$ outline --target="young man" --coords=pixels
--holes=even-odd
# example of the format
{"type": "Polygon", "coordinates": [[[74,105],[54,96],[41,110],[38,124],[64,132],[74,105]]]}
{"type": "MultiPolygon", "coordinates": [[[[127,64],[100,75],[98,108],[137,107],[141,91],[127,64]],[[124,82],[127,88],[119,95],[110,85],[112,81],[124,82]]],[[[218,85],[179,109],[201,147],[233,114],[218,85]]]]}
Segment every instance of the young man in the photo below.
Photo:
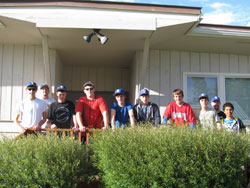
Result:
{"type": "Polygon", "coordinates": [[[49,108],[49,105],[57,101],[53,100],[55,99],[49,98],[50,89],[49,91],[49,86],[46,84],[42,84],[41,86],[40,84],[40,89],[42,97],[41,95],[41,99],[45,101],[49,108]]]}
{"type": "Polygon", "coordinates": [[[226,116],[227,117],[221,120],[222,128],[225,129],[230,132],[240,133],[243,129],[245,132],[245,128],[246,128],[242,121],[238,118],[236,118],[233,116],[234,108],[233,104],[228,102],[223,105],[223,110],[226,116]]]}
{"type": "Polygon", "coordinates": [[[37,86],[38,85],[34,82],[29,82],[26,86],[26,93],[28,94],[28,98],[24,100],[19,104],[15,118],[15,123],[22,129],[22,133],[26,132],[28,130],[26,129],[31,129],[35,131],[39,130],[46,120],[46,113],[47,107],[46,103],[42,100],[36,98],[37,86]],[[22,114],[22,121],[20,124],[19,119],[19,118],[22,114]]]}
{"type": "Polygon", "coordinates": [[[126,96],[124,90],[120,88],[115,90],[114,95],[117,102],[113,102],[111,105],[111,125],[113,130],[116,127],[126,128],[124,127],[130,122],[132,128],[134,128],[135,124],[133,109],[132,104],[126,101],[125,100],[126,96]]]}
{"type": "Polygon", "coordinates": [[[58,98],[57,102],[51,104],[48,111],[47,116],[47,125],[53,129],[59,128],[64,129],[68,129],[72,127],[71,125],[73,125],[72,121],[72,119],[75,125],[75,106],[72,101],[68,101],[66,98],[67,98],[67,90],[65,86],[63,85],[59,85],[56,90],[56,94],[58,98]]]}
{"type": "Polygon", "coordinates": [[[149,91],[146,89],[142,89],[139,94],[140,102],[133,107],[135,119],[136,122],[141,122],[145,123],[147,122],[151,123],[156,127],[161,123],[161,119],[160,115],[159,108],[156,104],[149,102],[149,91]]]}
{"type": "Polygon", "coordinates": [[[198,101],[201,107],[201,108],[199,116],[200,124],[201,122],[201,127],[205,129],[213,129],[216,124],[218,129],[221,129],[220,120],[219,116],[217,114],[214,109],[209,109],[208,107],[209,99],[207,94],[205,93],[201,93],[199,96],[198,101]]]}
{"type": "Polygon", "coordinates": [[[79,130],[84,133],[87,129],[88,128],[104,129],[108,128],[109,125],[108,108],[103,98],[99,96],[95,96],[95,87],[93,83],[89,81],[83,84],[83,90],[86,95],[87,96],[79,98],[76,108],[75,113],[76,111],[76,117],[77,123],[79,127],[79,130]],[[104,123],[104,128],[102,125],[102,120],[104,123]]]}
{"type": "Polygon", "coordinates": [[[215,110],[220,118],[221,119],[225,119],[226,117],[224,113],[225,112],[220,111],[220,103],[221,105],[220,98],[217,96],[213,96],[211,99],[211,105],[215,110]]]}
{"type": "Polygon", "coordinates": [[[190,105],[184,102],[183,103],[183,99],[184,95],[182,90],[180,89],[175,89],[173,92],[173,100],[174,98],[175,102],[170,102],[166,108],[163,117],[163,124],[165,124],[168,119],[171,119],[173,123],[175,123],[178,127],[189,124],[192,131],[193,127],[194,128],[196,121],[195,115],[190,105]]]}

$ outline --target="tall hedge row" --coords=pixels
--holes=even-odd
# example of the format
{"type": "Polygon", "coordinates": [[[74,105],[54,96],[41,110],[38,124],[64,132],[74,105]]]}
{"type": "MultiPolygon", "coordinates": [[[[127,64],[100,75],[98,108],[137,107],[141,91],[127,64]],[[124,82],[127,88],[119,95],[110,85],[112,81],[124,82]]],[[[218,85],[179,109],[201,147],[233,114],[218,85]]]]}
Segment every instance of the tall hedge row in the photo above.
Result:
{"type": "Polygon", "coordinates": [[[189,128],[174,128],[176,129],[162,128],[157,129],[151,128],[139,128],[135,129],[126,129],[124,130],[118,129],[114,131],[106,131],[102,133],[96,133],[91,140],[91,147],[95,154],[93,157],[97,167],[102,171],[102,179],[106,187],[119,188],[163,188],[169,187],[174,188],[212,188],[239,187],[244,184],[245,178],[244,168],[249,152],[250,141],[248,135],[231,134],[225,131],[209,131],[195,130],[191,132],[189,128]]]}
{"type": "Polygon", "coordinates": [[[51,137],[47,138],[43,137],[39,138],[30,136],[22,139],[16,140],[7,139],[0,141],[0,187],[7,188],[63,188],[61,187],[70,188],[77,187],[77,179],[86,174],[85,151],[83,147],[79,145],[77,141],[66,138],[51,137]]]}

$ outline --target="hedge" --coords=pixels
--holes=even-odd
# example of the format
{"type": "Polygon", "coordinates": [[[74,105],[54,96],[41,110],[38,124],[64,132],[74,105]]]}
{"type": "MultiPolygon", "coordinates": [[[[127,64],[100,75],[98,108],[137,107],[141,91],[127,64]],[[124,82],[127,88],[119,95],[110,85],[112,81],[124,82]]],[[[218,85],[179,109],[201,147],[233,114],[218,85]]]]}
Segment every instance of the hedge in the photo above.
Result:
{"type": "Polygon", "coordinates": [[[69,138],[49,137],[50,138],[30,136],[22,139],[16,140],[5,139],[0,142],[0,187],[7,188],[53,188],[63,188],[61,187],[70,188],[77,187],[78,184],[77,180],[81,178],[87,179],[89,171],[87,172],[88,168],[85,162],[85,151],[84,147],[79,145],[77,141],[69,138]]]}
{"type": "Polygon", "coordinates": [[[105,187],[118,188],[164,188],[168,187],[175,188],[211,188],[240,187],[245,181],[245,171],[244,166],[247,160],[249,153],[250,140],[248,135],[244,135],[232,134],[225,131],[211,130],[206,131],[198,129],[192,131],[188,128],[144,128],[140,127],[135,129],[117,129],[114,131],[106,131],[102,133],[96,133],[94,137],[90,140],[90,147],[95,153],[92,158],[96,165],[101,171],[102,180],[105,184],[105,187]]]}

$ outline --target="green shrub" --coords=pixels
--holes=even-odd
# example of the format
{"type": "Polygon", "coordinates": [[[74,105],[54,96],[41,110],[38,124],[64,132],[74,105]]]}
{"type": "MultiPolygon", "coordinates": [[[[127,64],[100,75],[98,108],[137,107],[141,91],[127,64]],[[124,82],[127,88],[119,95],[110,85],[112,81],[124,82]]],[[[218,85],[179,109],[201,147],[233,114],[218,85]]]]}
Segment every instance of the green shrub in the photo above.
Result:
{"type": "Polygon", "coordinates": [[[205,131],[198,129],[191,132],[189,128],[144,128],[140,127],[135,129],[117,129],[114,131],[106,131],[102,133],[97,133],[91,140],[90,146],[95,152],[93,159],[98,167],[102,172],[102,179],[107,187],[120,188],[143,188],[147,187],[158,188],[174,187],[187,188],[210,188],[239,187],[245,180],[243,167],[249,152],[249,135],[243,135],[231,134],[225,131],[205,131]]]}
{"type": "Polygon", "coordinates": [[[12,140],[6,139],[0,142],[0,187],[7,188],[51,188],[61,187],[69,188],[76,187],[78,183],[74,180],[78,180],[80,176],[85,176],[87,179],[87,169],[85,161],[85,149],[77,143],[78,142],[67,137],[63,138],[55,137],[37,137],[30,136],[17,140],[12,140]]]}

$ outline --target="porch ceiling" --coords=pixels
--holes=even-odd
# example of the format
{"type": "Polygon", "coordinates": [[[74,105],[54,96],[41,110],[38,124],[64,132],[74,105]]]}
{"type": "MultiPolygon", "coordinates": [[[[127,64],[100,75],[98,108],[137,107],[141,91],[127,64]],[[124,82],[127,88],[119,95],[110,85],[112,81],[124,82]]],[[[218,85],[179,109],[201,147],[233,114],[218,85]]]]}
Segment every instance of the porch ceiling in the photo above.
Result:
{"type": "Polygon", "coordinates": [[[219,37],[197,36],[193,36],[185,35],[194,23],[189,23],[166,27],[157,29],[156,31],[145,31],[123,30],[101,30],[101,33],[109,37],[109,41],[105,45],[101,45],[96,36],[93,36],[90,43],[85,42],[82,37],[92,32],[90,29],[66,29],[44,28],[37,28],[34,23],[26,22],[4,17],[0,17],[0,21],[4,23],[5,28],[0,28],[0,43],[7,44],[30,44],[41,45],[42,35],[47,35],[49,48],[56,49],[61,61],[65,64],[80,64],[96,66],[101,64],[103,66],[125,67],[129,66],[134,56],[136,50],[143,50],[144,42],[144,38],[152,35],[150,49],[182,50],[189,51],[206,52],[242,54],[250,55],[250,40],[246,38],[219,37]]]}

